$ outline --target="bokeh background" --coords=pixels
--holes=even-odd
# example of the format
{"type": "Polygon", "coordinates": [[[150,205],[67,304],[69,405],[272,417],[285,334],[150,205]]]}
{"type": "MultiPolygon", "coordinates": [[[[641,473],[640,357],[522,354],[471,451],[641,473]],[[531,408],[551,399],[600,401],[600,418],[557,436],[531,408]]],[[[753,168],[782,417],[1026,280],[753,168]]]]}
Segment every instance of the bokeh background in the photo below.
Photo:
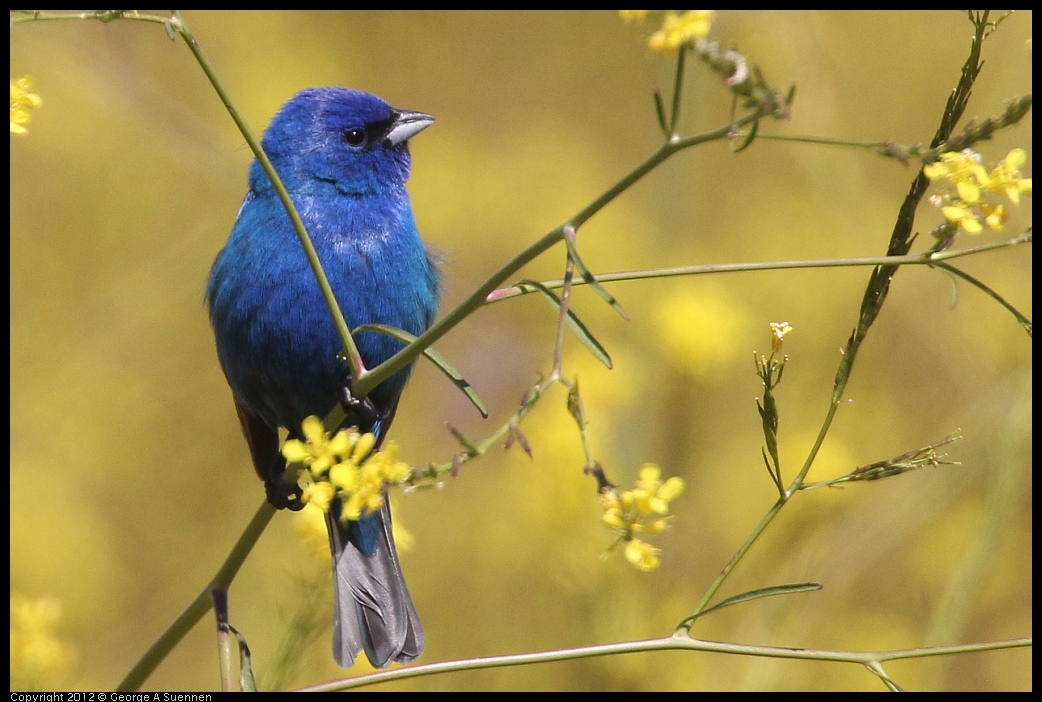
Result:
{"type": "MultiPolygon", "coordinates": [[[[234,223],[251,154],[187,49],[156,25],[119,21],[35,23],[11,28],[11,77],[30,74],[43,101],[24,136],[11,136],[11,593],[53,614],[66,672],[47,672],[53,688],[110,689],[208,580],[263,499],[217,362],[202,298],[209,267],[234,223]]],[[[769,350],[768,322],[787,320],[796,328],[784,345],[790,359],[779,393],[783,471],[791,479],[823,421],[840,352],[854,324],[869,268],[714,275],[617,284],[612,289],[633,318],[625,323],[586,289],[576,293],[574,307],[614,356],[615,369],[604,369],[572,338],[564,361],[583,389],[594,451],[614,481],[630,485],[647,460],[687,482],[672,530],[656,538],[664,563],[653,574],[636,572],[611,545],[562,391],[556,389],[522,425],[535,453],[495,450],[437,488],[396,495],[396,513],[415,541],[402,561],[429,639],[423,662],[664,636],[685,616],[775,499],[762,460],[752,352],[769,350]]],[[[692,634],[717,640],[811,648],[886,649],[1031,636],[1031,341],[1011,316],[979,291],[936,270],[903,268],[858,360],[844,403],[811,478],[824,478],[962,433],[947,454],[959,464],[802,496],[787,507],[719,595],[787,582],[820,581],[821,592],[760,600],[706,617],[692,634]]],[[[659,145],[651,91],[671,86],[673,61],[646,49],[653,23],[624,24],[616,13],[192,12],[186,17],[248,122],[259,132],[282,103],[304,86],[338,84],[375,92],[396,106],[430,112],[438,123],[414,140],[411,192],[421,233],[444,253],[444,310],[453,306],[510,256],[578,211],[659,145]]],[[[914,170],[864,151],[761,141],[737,156],[722,142],[684,152],[645,178],[580,230],[580,249],[595,272],[759,260],[881,255],[914,170]]],[[[763,123],[763,133],[928,142],[966,56],[972,27],[961,12],[720,13],[710,36],[745,52],[777,86],[798,85],[791,121],[763,123]]],[[[482,309],[437,345],[482,394],[492,411],[485,421],[432,366],[418,367],[391,432],[410,463],[446,462],[457,449],[446,422],[479,439],[510,417],[525,390],[550,368],[555,317],[544,300],[530,295],[482,309]]],[[[262,686],[312,684],[340,676],[329,654],[330,576],[301,543],[289,514],[277,515],[231,589],[232,621],[251,645],[262,686]],[[277,666],[276,649],[298,621],[312,634],[294,642],[298,666],[277,666]]],[[[716,689],[881,689],[878,679],[856,666],[672,652],[453,674],[401,682],[395,689],[711,690],[716,689]]],[[[889,664],[886,670],[909,689],[1024,690],[1032,685],[1029,649],[889,664]]],[[[1031,13],[1017,13],[984,45],[985,64],[966,117],[986,117],[1031,86],[1031,13]]],[[[211,619],[207,618],[154,674],[145,689],[214,690],[218,675],[211,619]]],[[[959,261],[1031,317],[1031,248],[1019,246],[959,261]]],[[[684,89],[682,131],[693,133],[725,124],[731,99],[714,76],[693,60],[684,89]]],[[[992,161],[1032,142],[1031,118],[980,147],[992,161]]],[[[1030,197],[1012,215],[1005,233],[960,238],[959,245],[999,239],[1031,224],[1030,197]]],[[[560,278],[562,247],[525,269],[525,278],[560,278]]],[[[941,220],[925,202],[916,225],[924,233],[941,220]]]]}

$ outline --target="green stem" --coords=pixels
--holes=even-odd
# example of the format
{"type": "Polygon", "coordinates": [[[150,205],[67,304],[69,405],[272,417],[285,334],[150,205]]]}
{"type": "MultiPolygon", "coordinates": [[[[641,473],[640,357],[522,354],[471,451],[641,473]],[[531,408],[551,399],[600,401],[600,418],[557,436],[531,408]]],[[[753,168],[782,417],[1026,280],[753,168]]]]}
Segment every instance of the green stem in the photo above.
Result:
{"type": "Polygon", "coordinates": [[[116,688],[117,693],[136,691],[169,653],[213,606],[212,591],[216,588],[228,588],[245,560],[275,513],[275,509],[266,500],[257,511],[221,567],[210,582],[206,585],[195,599],[148,650],[129,672],[116,688]]]}
{"type": "MultiPolygon", "coordinates": [[[[729,574],[788,501],[800,488],[833,422],[852,369],[857,352],[885,302],[892,279],[899,267],[893,260],[906,256],[914,239],[912,232],[916,210],[926,191],[928,181],[921,170],[913,180],[900,208],[888,247],[888,260],[873,271],[864,294],[857,324],[848,341],[838,368],[828,411],[814,443],[801,469],[786,492],[768,512],[711,586],[694,612],[678,628],[686,632],[701,613],[729,574]]],[[[931,145],[936,146],[947,141],[965,109],[974,82],[980,71],[980,52],[988,15],[987,11],[971,19],[976,27],[969,55],[963,66],[959,82],[949,97],[931,145]]]]}
{"type": "MultiPolygon", "coordinates": [[[[562,239],[564,226],[570,225],[576,230],[592,216],[638,180],[677,152],[698,144],[729,137],[732,131],[764,117],[769,109],[761,107],[736,122],[704,133],[683,138],[672,136],[668,142],[649,158],[562,226],[548,233],[511,259],[459,305],[435,323],[430,329],[385,362],[370,370],[365,369],[302,222],[277,174],[223,87],[179,11],[175,10],[173,18],[120,14],[114,17],[162,22],[182,35],[228,110],[271,181],[288,212],[314,271],[346,351],[354,382],[352,390],[356,397],[364,397],[383,381],[408,364],[484,303],[497,287],[512,275],[562,239]]],[[[36,13],[12,19],[12,23],[40,19],[108,19],[108,15],[100,16],[96,13],[76,13],[47,15],[36,13]]],[[[338,425],[344,414],[338,406],[327,418],[327,425],[338,425]]],[[[678,87],[674,92],[673,111],[676,123],[680,92],[678,87]]],[[[682,56],[678,59],[678,82],[682,74],[684,63],[682,56]]]]}
{"type": "Polygon", "coordinates": [[[135,11],[97,11],[75,12],[53,12],[34,10],[20,10],[15,12],[20,13],[10,17],[10,24],[12,25],[28,22],[55,20],[95,20],[107,22],[117,19],[129,19],[169,25],[171,18],[165,16],[142,14],[135,11]]]}
{"type": "MultiPolygon", "coordinates": [[[[566,259],[558,322],[555,336],[554,357],[551,378],[555,380],[560,379],[563,363],[563,349],[568,311],[573,280],[573,261],[569,253],[566,259]]],[[[574,246],[575,238],[575,229],[567,225],[563,230],[564,235],[574,246]]]]}
{"type": "Polygon", "coordinates": [[[994,299],[1011,313],[1026,330],[1030,336],[1032,332],[1032,322],[1009,303],[1001,296],[981,281],[969,274],[949,264],[943,262],[935,264],[939,267],[965,280],[975,286],[994,299]]]}
{"type": "Polygon", "coordinates": [[[819,145],[847,147],[857,148],[873,150],[887,147],[887,142],[879,142],[859,141],[825,137],[773,135],[767,135],[759,132],[757,138],[766,140],[801,143],[819,145]]]}
{"type": "Polygon", "coordinates": [[[883,651],[841,651],[733,644],[710,641],[675,635],[664,638],[597,645],[533,653],[475,658],[413,666],[363,675],[344,680],[303,688],[298,692],[328,692],[405,679],[451,672],[506,667],[638,652],[672,650],[684,650],[794,660],[808,660],[850,663],[864,666],[885,661],[923,658],[927,657],[1027,647],[1032,646],[1032,638],[1026,638],[953,646],[883,651]]]}
{"type": "Polygon", "coordinates": [[[736,553],[709,587],[693,613],[677,627],[677,631],[687,634],[697,618],[701,615],[710,601],[736,566],[795,492],[789,491],[785,496],[781,497],[765,515],[736,553]]]}
{"type": "MultiPolygon", "coordinates": [[[[320,288],[345,351],[352,378],[357,381],[367,373],[360,356],[307,231],[289,194],[264,151],[234,104],[229,93],[225,90],[212,65],[206,57],[186,22],[180,10],[172,10],[172,17],[167,17],[120,10],[115,11],[67,12],[22,11],[20,15],[11,17],[11,25],[25,22],[50,20],[91,19],[106,22],[122,19],[151,22],[165,25],[168,32],[176,32],[184,39],[269,179],[285,208],[297,234],[320,288]]],[[[355,393],[361,398],[364,393],[355,393]]]]}
{"type": "Polygon", "coordinates": [[[697,135],[671,140],[561,226],[548,233],[512,258],[492,275],[469,296],[413,342],[383,363],[369,371],[356,385],[359,397],[365,395],[395,372],[408,364],[484,303],[497,287],[528,263],[562,240],[565,225],[577,229],[594,215],[650,171],[675,154],[690,147],[711,141],[727,138],[732,130],[760,119],[765,116],[759,109],[735,122],[697,135]]]}
{"type": "Polygon", "coordinates": [[[686,43],[678,48],[677,66],[675,73],[675,78],[668,138],[671,139],[676,135],[679,120],[682,91],[686,57],[688,50],[686,43]]]}
{"type": "Polygon", "coordinates": [[[412,485],[417,485],[416,480],[428,479],[433,480],[450,471],[457,471],[461,466],[470,461],[485,455],[492,447],[502,443],[512,432],[512,427],[518,427],[523,419],[535,406],[548,389],[556,382],[565,382],[552,374],[528,390],[521,405],[507,421],[502,424],[484,440],[472,446],[473,450],[465,451],[462,455],[458,454],[451,460],[442,464],[428,464],[426,468],[414,469],[412,485]]]}
{"type": "MultiPolygon", "coordinates": [[[[241,115],[217,75],[212,65],[206,57],[179,10],[174,10],[172,22],[187,44],[269,179],[288,214],[321,290],[339,336],[344,347],[352,378],[357,382],[367,373],[347,324],[339,307],[309,235],[289,194],[266,154],[241,115]]],[[[359,393],[357,397],[364,397],[365,393],[359,393]]]]}
{"type": "MultiPolygon", "coordinates": [[[[594,275],[595,280],[600,283],[618,282],[704,274],[771,270],[852,267],[888,265],[923,265],[932,266],[944,261],[1032,242],[1032,233],[1028,232],[1006,240],[985,244],[973,248],[938,252],[928,258],[918,255],[863,257],[715,264],[710,264],[615,272],[594,275]]],[[[531,286],[517,285],[496,290],[487,300],[488,304],[536,292],[531,286]]],[[[549,290],[563,287],[563,280],[541,281],[549,290]]],[[[586,285],[585,281],[580,278],[572,281],[573,286],[586,285]]]]}

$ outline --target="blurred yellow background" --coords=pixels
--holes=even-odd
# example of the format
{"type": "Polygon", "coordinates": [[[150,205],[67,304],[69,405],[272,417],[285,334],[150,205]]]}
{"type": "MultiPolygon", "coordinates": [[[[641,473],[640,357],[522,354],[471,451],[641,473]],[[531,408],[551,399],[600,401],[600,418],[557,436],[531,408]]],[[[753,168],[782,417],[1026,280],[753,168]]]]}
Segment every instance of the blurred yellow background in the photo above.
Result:
{"type": "MultiPolygon", "coordinates": [[[[187,48],[156,25],[121,21],[27,23],[11,30],[11,77],[30,74],[42,99],[25,136],[11,136],[11,592],[61,603],[57,633],[77,653],[63,688],[109,690],[210,578],[263,498],[213,346],[202,296],[210,265],[236,219],[251,154],[187,48]]],[[[614,481],[631,486],[641,464],[651,460],[687,482],[672,530],[654,539],[664,562],[653,574],[636,572],[611,545],[562,390],[553,391],[523,424],[535,459],[515,447],[468,464],[442,488],[395,495],[397,514],[416,542],[402,563],[429,641],[423,662],[664,636],[687,615],[776,497],[763,465],[752,351],[769,351],[768,322],[787,320],[795,329],[784,345],[790,360],[778,394],[783,472],[791,480],[824,419],[841,347],[851,334],[869,268],[714,275],[617,284],[611,288],[633,318],[627,324],[585,288],[572,305],[614,356],[610,372],[570,338],[565,371],[580,378],[595,452],[614,481]]],[[[962,464],[802,495],[782,513],[719,595],[788,582],[817,581],[824,590],[741,604],[699,621],[693,636],[731,642],[850,650],[903,648],[1031,636],[1031,341],[1011,315],[973,288],[940,272],[912,266],[899,271],[886,306],[862,349],[841,410],[810,478],[828,477],[963,433],[947,453],[962,464]]],[[[413,141],[413,207],[425,240],[445,252],[443,311],[452,307],[513,254],[571,216],[659,146],[652,91],[670,92],[674,61],[646,49],[652,23],[624,24],[616,13],[189,12],[187,20],[248,121],[258,133],[285,100],[304,87],[337,84],[375,92],[396,107],[427,111],[439,121],[413,141]]],[[[764,141],[738,155],[719,142],[682,153],[648,176],[579,231],[579,249],[594,272],[726,262],[882,255],[914,170],[863,151],[764,141]]],[[[930,141],[968,50],[972,26],[955,12],[718,13],[711,37],[748,55],[777,87],[798,86],[790,122],[764,122],[761,132],[909,143],[930,141]]],[[[458,448],[445,423],[481,439],[509,417],[525,389],[550,368],[555,316],[544,300],[532,295],[482,309],[437,345],[489,403],[487,421],[431,365],[418,366],[391,434],[413,464],[447,461],[458,448]]],[[[879,680],[858,666],[671,652],[462,673],[404,681],[395,689],[715,690],[881,690],[879,680]]],[[[317,582],[320,626],[285,685],[311,684],[341,675],[330,656],[331,587],[295,533],[291,515],[278,514],[230,590],[232,622],[249,640],[262,685],[291,618],[317,582]]],[[[1031,651],[1022,649],[889,664],[886,671],[908,689],[1025,690],[1032,686],[1031,651]]],[[[984,46],[984,67],[966,116],[983,119],[1031,87],[1031,13],[1017,13],[984,46]]],[[[211,617],[207,617],[147,682],[145,689],[202,690],[219,684],[211,617]]],[[[1018,247],[957,261],[1031,317],[1031,247],[1018,247]]],[[[692,134],[727,123],[731,98],[715,77],[692,59],[684,91],[682,131],[692,134]]],[[[1031,151],[1031,118],[978,148],[993,161],[1017,145],[1031,151]]],[[[958,246],[996,240],[1031,223],[1031,198],[1013,211],[1005,234],[960,235],[958,246]]],[[[560,278],[564,249],[560,246],[523,271],[530,279],[560,278]]],[[[942,220],[925,202],[915,227],[924,233],[942,220]]]]}

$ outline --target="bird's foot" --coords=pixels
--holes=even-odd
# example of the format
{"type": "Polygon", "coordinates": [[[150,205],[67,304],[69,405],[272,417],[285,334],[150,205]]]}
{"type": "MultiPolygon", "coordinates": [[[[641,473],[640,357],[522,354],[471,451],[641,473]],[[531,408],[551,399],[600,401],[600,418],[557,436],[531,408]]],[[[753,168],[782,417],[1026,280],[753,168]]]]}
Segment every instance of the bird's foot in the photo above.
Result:
{"type": "Polygon", "coordinates": [[[350,380],[340,389],[340,401],[343,409],[348,416],[357,419],[360,425],[359,429],[366,432],[374,425],[386,419],[387,413],[377,409],[368,396],[359,400],[352,393],[350,380]]]}
{"type": "Polygon", "coordinates": [[[282,475],[270,477],[264,481],[268,501],[277,509],[288,509],[292,511],[300,511],[304,506],[301,488],[295,483],[288,484],[284,482],[282,475]]]}

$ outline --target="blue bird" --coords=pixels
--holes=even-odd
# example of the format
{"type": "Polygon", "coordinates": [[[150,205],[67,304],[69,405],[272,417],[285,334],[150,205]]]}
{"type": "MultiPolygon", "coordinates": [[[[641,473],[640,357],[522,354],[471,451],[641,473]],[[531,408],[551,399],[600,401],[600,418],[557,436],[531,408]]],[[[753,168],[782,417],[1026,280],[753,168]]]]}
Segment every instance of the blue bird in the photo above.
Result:
{"type": "MultiPolygon", "coordinates": [[[[407,140],[434,122],[428,114],[394,109],[373,94],[337,87],[301,90],[280,109],[264,134],[262,145],[289,192],[307,228],[350,329],[369,322],[390,325],[418,335],[430,327],[437,309],[440,284],[435,262],[419,236],[405,185],[412,167],[407,140]]],[[[392,420],[412,366],[402,369],[374,389],[363,404],[350,399],[350,373],[332,319],[287,213],[259,164],[254,160],[249,171],[249,189],[227,243],[214,262],[206,294],[219,360],[230,387],[257,474],[265,481],[269,501],[277,507],[301,508],[299,496],[283,486],[284,460],[280,453],[278,427],[285,427],[292,438],[300,437],[302,421],[309,415],[326,416],[339,400],[349,415],[344,425],[375,433],[378,448],[392,420]]],[[[390,512],[386,502],[381,510],[344,525],[339,519],[340,504],[335,503],[327,516],[335,588],[334,656],[341,667],[349,667],[361,650],[375,667],[413,660],[423,652],[425,637],[401,571],[392,536],[390,512]]],[[[369,331],[355,338],[366,368],[380,364],[402,348],[401,341],[369,331]]]]}

